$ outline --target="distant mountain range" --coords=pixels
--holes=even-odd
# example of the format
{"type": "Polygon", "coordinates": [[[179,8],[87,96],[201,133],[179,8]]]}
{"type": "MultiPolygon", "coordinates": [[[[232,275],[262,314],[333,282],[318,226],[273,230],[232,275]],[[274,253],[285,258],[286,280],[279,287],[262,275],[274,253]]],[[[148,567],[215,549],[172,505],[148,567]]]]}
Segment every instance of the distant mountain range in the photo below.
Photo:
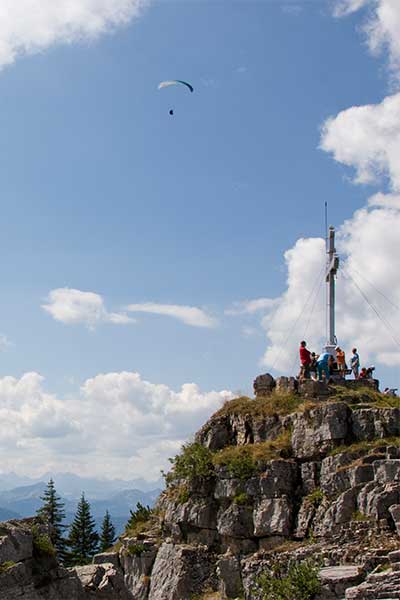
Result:
{"type": "MultiPolygon", "coordinates": [[[[145,490],[137,488],[134,484],[138,482],[144,483],[140,480],[125,481],[121,480],[99,480],[92,478],[84,478],[71,474],[46,474],[39,482],[10,473],[5,475],[0,475],[0,521],[18,518],[33,516],[42,504],[41,498],[50,478],[54,479],[56,491],[64,503],[66,515],[65,524],[72,523],[80,496],[84,491],[86,499],[90,502],[92,514],[99,528],[107,509],[110,513],[112,521],[117,530],[117,534],[121,533],[130,515],[130,510],[134,510],[138,502],[152,507],[161,491],[161,486],[145,490]],[[16,487],[11,487],[13,483],[17,483],[16,487]]],[[[150,487],[144,482],[146,487],[150,487]]]]}

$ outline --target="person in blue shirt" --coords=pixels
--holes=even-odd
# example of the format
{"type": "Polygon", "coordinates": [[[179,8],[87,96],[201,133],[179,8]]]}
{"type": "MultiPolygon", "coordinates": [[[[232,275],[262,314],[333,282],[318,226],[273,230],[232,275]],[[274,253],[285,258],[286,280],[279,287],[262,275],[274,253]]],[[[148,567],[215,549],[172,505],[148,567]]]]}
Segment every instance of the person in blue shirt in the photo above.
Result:
{"type": "Polygon", "coordinates": [[[359,373],[360,361],[358,353],[356,348],[352,348],[352,356],[350,361],[350,365],[355,379],[359,379],[359,373]]]}
{"type": "Polygon", "coordinates": [[[325,374],[325,380],[328,381],[330,377],[329,368],[330,363],[332,362],[332,357],[330,353],[326,352],[324,352],[318,357],[317,362],[318,380],[322,382],[323,378],[322,375],[325,374]]]}

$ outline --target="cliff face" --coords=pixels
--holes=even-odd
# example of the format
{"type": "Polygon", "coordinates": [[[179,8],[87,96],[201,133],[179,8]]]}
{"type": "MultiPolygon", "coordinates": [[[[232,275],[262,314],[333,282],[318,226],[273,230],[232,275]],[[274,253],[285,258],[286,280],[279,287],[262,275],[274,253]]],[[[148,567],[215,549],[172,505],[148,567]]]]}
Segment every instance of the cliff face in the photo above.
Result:
{"type": "Polygon", "coordinates": [[[175,461],[153,518],[123,536],[118,551],[96,556],[94,565],[66,571],[50,561],[45,570],[46,577],[38,577],[38,561],[28,535],[18,554],[7,554],[4,548],[16,547],[18,524],[3,524],[0,534],[0,563],[15,563],[0,569],[0,597],[9,600],[20,597],[17,590],[29,590],[28,599],[80,600],[89,597],[107,600],[174,600],[236,598],[254,599],[267,597],[260,590],[259,579],[279,562],[284,567],[295,560],[303,561],[311,557],[320,563],[321,599],[400,599],[400,406],[371,389],[324,388],[309,382],[298,391],[291,380],[285,380],[255,400],[234,399],[209,420],[175,461]]]}

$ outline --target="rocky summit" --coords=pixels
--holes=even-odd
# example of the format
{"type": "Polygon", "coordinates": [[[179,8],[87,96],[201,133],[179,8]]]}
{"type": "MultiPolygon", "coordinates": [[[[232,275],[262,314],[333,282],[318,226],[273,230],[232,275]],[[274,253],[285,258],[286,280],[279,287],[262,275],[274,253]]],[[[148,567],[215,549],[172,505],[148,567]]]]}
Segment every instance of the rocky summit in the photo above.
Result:
{"type": "Polygon", "coordinates": [[[238,398],[226,403],[201,429],[172,461],[171,471],[166,476],[166,486],[149,520],[136,522],[110,551],[94,557],[93,564],[67,570],[57,563],[43,525],[35,520],[9,521],[0,525],[0,599],[55,600],[194,600],[292,598],[296,600],[355,600],[400,599],[400,407],[398,398],[390,398],[378,392],[376,382],[346,382],[332,386],[310,381],[299,384],[295,379],[264,376],[255,383],[256,399],[238,398]],[[291,591],[278,596],[277,582],[291,591]]]}

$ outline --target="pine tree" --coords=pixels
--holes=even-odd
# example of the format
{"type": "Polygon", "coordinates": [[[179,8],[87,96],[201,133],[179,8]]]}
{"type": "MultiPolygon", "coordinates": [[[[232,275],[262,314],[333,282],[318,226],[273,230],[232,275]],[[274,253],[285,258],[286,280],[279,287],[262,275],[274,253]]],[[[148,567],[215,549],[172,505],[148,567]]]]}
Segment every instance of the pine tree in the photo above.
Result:
{"type": "Polygon", "coordinates": [[[110,515],[108,510],[107,510],[103,519],[101,532],[100,539],[100,551],[103,552],[112,546],[116,538],[115,533],[115,528],[111,521],[110,515]]]}
{"type": "Polygon", "coordinates": [[[37,513],[50,527],[50,539],[56,550],[58,559],[62,562],[65,560],[66,554],[66,541],[63,535],[63,531],[67,528],[62,523],[65,517],[64,504],[59,496],[57,495],[53,479],[51,478],[49,481],[42,497],[43,505],[38,509],[37,513]]]}
{"type": "Polygon", "coordinates": [[[99,537],[95,529],[95,522],[90,511],[90,504],[85,498],[84,493],[82,493],[73,522],[70,527],[68,539],[69,553],[68,562],[71,566],[88,564],[98,549],[99,537]]]}

